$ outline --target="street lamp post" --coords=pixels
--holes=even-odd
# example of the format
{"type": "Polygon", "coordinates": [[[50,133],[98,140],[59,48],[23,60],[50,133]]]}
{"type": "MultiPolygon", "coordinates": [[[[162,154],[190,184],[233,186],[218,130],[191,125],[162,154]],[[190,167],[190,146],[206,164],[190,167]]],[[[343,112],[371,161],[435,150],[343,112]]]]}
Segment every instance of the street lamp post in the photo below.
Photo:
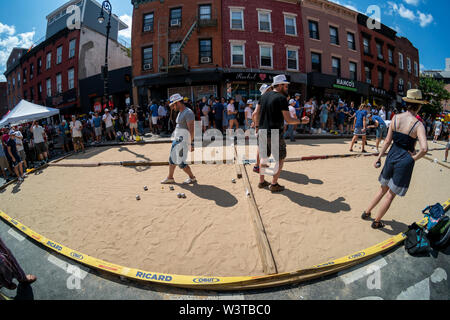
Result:
{"type": "Polygon", "coordinates": [[[106,108],[109,108],[109,94],[108,71],[108,54],[109,38],[111,27],[112,6],[110,2],[111,1],[106,0],[104,1],[103,1],[101,10],[100,14],[98,18],[98,22],[101,24],[105,21],[104,12],[105,11],[109,14],[108,23],[106,27],[107,31],[106,39],[105,58],[105,64],[103,68],[102,72],[104,79],[104,98],[103,96],[104,102],[106,99],[106,108]]]}

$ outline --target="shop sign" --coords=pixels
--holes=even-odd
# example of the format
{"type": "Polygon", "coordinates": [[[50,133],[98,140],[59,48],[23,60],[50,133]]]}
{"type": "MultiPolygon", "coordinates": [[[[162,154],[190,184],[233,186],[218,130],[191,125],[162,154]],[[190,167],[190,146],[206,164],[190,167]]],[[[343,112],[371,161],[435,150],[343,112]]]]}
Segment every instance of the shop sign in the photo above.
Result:
{"type": "MultiPolygon", "coordinates": [[[[225,78],[228,80],[233,81],[249,81],[260,82],[264,82],[268,83],[273,82],[274,75],[265,73],[242,72],[241,72],[239,73],[233,73],[225,74],[225,78]]],[[[287,74],[287,78],[289,82],[290,78],[287,74]]]]}
{"type": "Polygon", "coordinates": [[[371,93],[374,94],[381,96],[388,96],[388,95],[386,91],[386,90],[373,87],[371,87],[371,93]]]}
{"type": "Polygon", "coordinates": [[[350,91],[357,92],[357,90],[356,85],[354,81],[341,79],[337,78],[339,79],[336,79],[336,84],[333,85],[334,88],[350,91]]]}

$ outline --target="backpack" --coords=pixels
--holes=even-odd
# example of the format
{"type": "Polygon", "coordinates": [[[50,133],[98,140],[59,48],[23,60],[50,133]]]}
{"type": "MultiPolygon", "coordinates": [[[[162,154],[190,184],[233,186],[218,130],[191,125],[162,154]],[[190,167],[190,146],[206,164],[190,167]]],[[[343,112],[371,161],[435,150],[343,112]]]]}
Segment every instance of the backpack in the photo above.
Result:
{"type": "Polygon", "coordinates": [[[430,233],[429,236],[430,241],[432,246],[439,248],[444,248],[448,245],[450,244],[450,217],[446,216],[444,216],[433,229],[430,233]]]}
{"type": "Polygon", "coordinates": [[[445,213],[444,209],[440,203],[438,203],[433,206],[429,206],[422,211],[423,214],[428,218],[428,222],[425,228],[425,232],[428,234],[432,234],[437,231],[436,230],[442,220],[447,217],[448,218],[445,214],[445,213]]]}
{"type": "Polygon", "coordinates": [[[424,229],[419,226],[415,223],[407,228],[409,229],[406,233],[407,238],[405,241],[405,248],[408,252],[408,253],[412,255],[416,255],[424,253],[428,253],[431,249],[430,242],[424,229]]]}

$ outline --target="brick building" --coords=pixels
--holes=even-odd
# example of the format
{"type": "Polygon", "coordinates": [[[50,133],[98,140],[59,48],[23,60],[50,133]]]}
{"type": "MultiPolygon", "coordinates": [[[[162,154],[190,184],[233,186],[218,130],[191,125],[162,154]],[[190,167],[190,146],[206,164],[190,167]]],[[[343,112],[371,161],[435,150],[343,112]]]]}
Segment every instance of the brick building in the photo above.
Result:
{"type": "MultiPolygon", "coordinates": [[[[97,18],[101,10],[101,5],[93,0],[86,0],[78,1],[72,0],[55,10],[47,16],[47,37],[30,50],[18,49],[13,51],[9,59],[16,62],[8,65],[5,74],[13,89],[9,91],[9,107],[13,108],[22,99],[42,105],[60,109],[61,114],[84,114],[90,112],[96,100],[100,100],[103,94],[103,90],[89,99],[82,99],[83,96],[87,94],[79,90],[79,81],[101,74],[101,67],[104,63],[106,36],[106,26],[98,23],[97,18]],[[80,7],[81,21],[80,28],[67,28],[67,21],[71,14],[67,9],[73,5],[80,7]],[[82,100],[86,102],[81,104],[82,100]]],[[[131,60],[124,46],[118,43],[118,31],[128,27],[114,15],[111,20],[113,26],[110,37],[109,60],[109,71],[131,66],[131,60]]],[[[121,92],[110,92],[115,104],[124,103],[126,95],[131,93],[131,83],[127,85],[124,79],[121,92]]]]}
{"type": "Polygon", "coordinates": [[[8,111],[9,110],[8,107],[7,90],[8,86],[7,87],[7,82],[0,82],[0,120],[4,114],[5,115],[8,111]]]}
{"type": "Polygon", "coordinates": [[[305,34],[305,53],[306,71],[308,75],[308,95],[333,99],[349,99],[359,104],[368,93],[368,85],[362,82],[361,67],[360,40],[358,33],[357,19],[358,13],[337,4],[323,0],[302,0],[302,17],[305,34]]]}
{"type": "Polygon", "coordinates": [[[222,0],[223,32],[223,58],[224,86],[223,90],[229,96],[259,99],[259,87],[264,83],[271,83],[274,75],[286,74],[291,82],[290,89],[292,94],[299,92],[305,95],[307,78],[305,72],[304,46],[302,18],[302,8],[298,0],[262,0],[256,1],[222,0]]]}
{"type": "Polygon", "coordinates": [[[404,97],[409,89],[415,89],[419,88],[420,79],[419,60],[419,54],[418,49],[414,47],[408,39],[404,37],[396,37],[397,55],[394,57],[398,60],[396,62],[398,69],[398,89],[397,102],[401,104],[402,99],[400,98],[404,97]]]}
{"type": "Polygon", "coordinates": [[[222,65],[222,46],[220,4],[221,0],[206,0],[201,2],[172,0],[161,1],[141,0],[131,0],[134,6],[133,15],[132,44],[133,78],[133,96],[135,100],[144,105],[153,99],[159,100],[164,99],[176,92],[194,100],[203,96],[218,95],[220,86],[221,76],[219,69],[222,65]]]}
{"type": "Polygon", "coordinates": [[[396,31],[380,23],[380,28],[369,28],[370,21],[368,17],[362,14],[358,14],[358,30],[360,38],[360,50],[362,58],[361,73],[362,71],[362,80],[370,85],[368,97],[369,102],[378,106],[383,105],[386,107],[392,107],[396,106],[397,97],[398,71],[397,60],[398,54],[396,44],[396,31]]]}

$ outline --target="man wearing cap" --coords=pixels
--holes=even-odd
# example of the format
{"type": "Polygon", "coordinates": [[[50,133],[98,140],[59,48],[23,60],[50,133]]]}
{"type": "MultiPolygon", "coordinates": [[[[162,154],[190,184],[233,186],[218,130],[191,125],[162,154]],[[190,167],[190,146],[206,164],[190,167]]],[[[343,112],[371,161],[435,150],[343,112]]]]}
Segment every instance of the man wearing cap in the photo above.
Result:
{"type": "MultiPolygon", "coordinates": [[[[283,137],[285,140],[288,136],[289,137],[291,142],[295,142],[295,127],[296,125],[289,124],[288,125],[286,121],[285,122],[287,126],[287,129],[283,137]]],[[[296,119],[298,119],[297,116],[295,107],[296,103],[297,102],[293,99],[292,98],[289,102],[289,111],[291,118],[296,119]]]]}
{"type": "Polygon", "coordinates": [[[26,175],[24,175],[22,161],[18,153],[16,144],[15,140],[16,136],[16,132],[12,129],[9,133],[9,138],[6,144],[7,150],[6,155],[11,167],[12,167],[15,173],[18,178],[18,181],[21,182],[26,178],[26,175]]]}
{"type": "Polygon", "coordinates": [[[310,120],[305,117],[301,122],[297,119],[291,117],[287,99],[289,83],[284,75],[275,76],[272,86],[274,91],[267,93],[261,101],[261,107],[259,123],[258,144],[263,143],[261,135],[261,130],[264,130],[267,135],[266,147],[267,153],[259,156],[263,159],[266,157],[270,157],[273,152],[276,162],[276,168],[278,169],[274,176],[271,184],[265,181],[264,172],[260,173],[260,182],[258,186],[261,189],[268,187],[272,193],[285,191],[284,187],[279,185],[278,181],[283,167],[284,161],[287,155],[286,144],[282,136],[282,132],[285,120],[290,125],[296,125],[302,123],[306,123],[310,120]],[[278,143],[278,150],[272,150],[272,137],[271,139],[272,130],[278,130],[279,135],[278,140],[273,142],[278,143]]]}
{"type": "Polygon", "coordinates": [[[111,114],[110,115],[109,109],[105,109],[105,113],[102,118],[102,119],[105,124],[105,128],[106,134],[109,138],[110,140],[114,140],[116,135],[116,133],[113,126],[113,120],[115,120],[111,114]]]}
{"type": "Polygon", "coordinates": [[[170,163],[169,170],[169,174],[167,178],[160,183],[163,184],[175,184],[174,175],[177,164],[189,177],[183,184],[193,184],[198,182],[193,174],[191,168],[185,163],[189,149],[192,153],[194,150],[194,145],[193,141],[194,137],[194,128],[195,116],[192,110],[186,107],[183,101],[183,97],[179,94],[176,94],[170,97],[170,105],[171,109],[176,109],[179,113],[176,122],[176,128],[173,137],[173,141],[170,154],[169,163],[170,163]]]}
{"type": "Polygon", "coordinates": [[[75,152],[79,152],[80,148],[83,150],[83,154],[85,152],[82,134],[82,127],[83,127],[80,121],[76,119],[75,115],[72,116],[72,120],[70,123],[70,128],[75,152]]]}
{"type": "Polygon", "coordinates": [[[24,169],[28,169],[28,165],[26,159],[26,155],[23,142],[24,137],[23,136],[21,132],[17,129],[15,132],[15,140],[18,154],[23,162],[24,164],[24,169]]]}
{"type": "Polygon", "coordinates": [[[38,155],[38,160],[41,161],[48,162],[48,150],[46,145],[45,142],[46,135],[45,130],[42,126],[39,125],[37,121],[34,121],[30,130],[33,134],[33,140],[36,151],[37,157],[38,155]]]}

